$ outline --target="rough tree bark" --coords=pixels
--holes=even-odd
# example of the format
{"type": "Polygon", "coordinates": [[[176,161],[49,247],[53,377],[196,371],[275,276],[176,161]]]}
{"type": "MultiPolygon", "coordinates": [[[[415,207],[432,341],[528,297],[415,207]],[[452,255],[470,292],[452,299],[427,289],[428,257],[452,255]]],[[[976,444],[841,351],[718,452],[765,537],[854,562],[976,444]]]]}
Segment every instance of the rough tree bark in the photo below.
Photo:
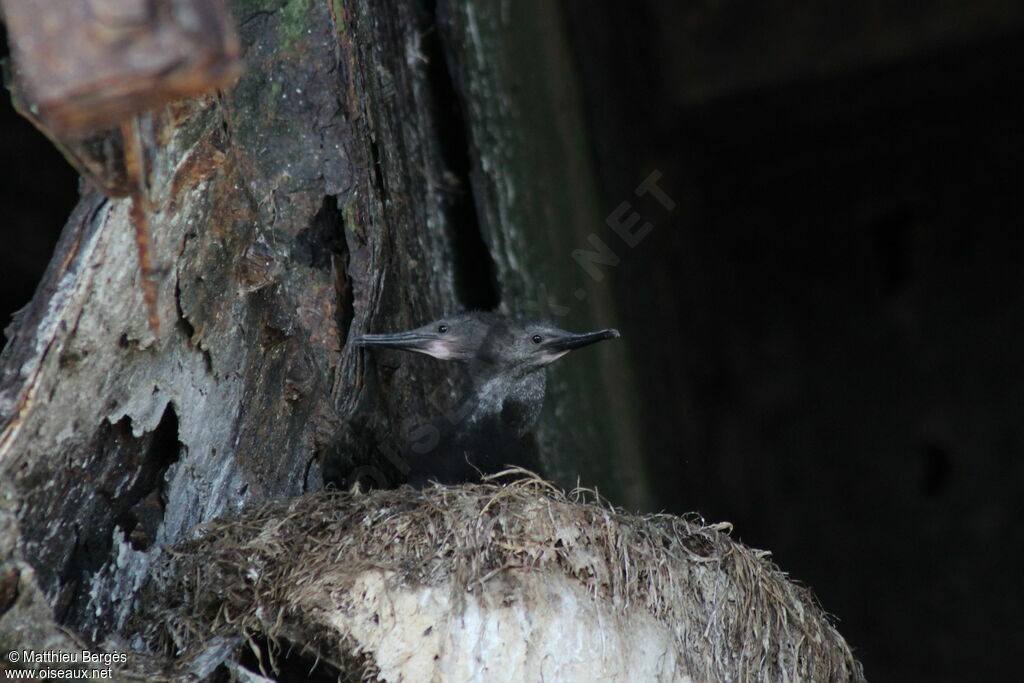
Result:
{"type": "MultiPolygon", "coordinates": [[[[350,334],[400,329],[473,304],[552,314],[570,313],[563,326],[614,324],[608,293],[579,279],[570,253],[603,225],[586,156],[574,82],[555,5],[541,1],[445,3],[354,0],[236,0],[231,4],[244,47],[245,73],[231,90],[165,107],[140,118],[150,165],[148,210],[161,330],[155,335],[146,320],[129,200],[107,199],[87,185],[35,296],[10,329],[0,368],[0,646],[77,647],[56,625],[69,626],[92,642],[116,635],[154,558],[193,526],[252,503],[321,487],[321,457],[340,472],[365,464],[391,476],[398,426],[450,400],[455,383],[428,360],[371,368],[345,343],[350,334]]],[[[627,507],[643,506],[648,494],[635,450],[630,381],[621,349],[608,345],[556,369],[541,434],[549,466],[563,484],[593,484],[627,507]]]]}

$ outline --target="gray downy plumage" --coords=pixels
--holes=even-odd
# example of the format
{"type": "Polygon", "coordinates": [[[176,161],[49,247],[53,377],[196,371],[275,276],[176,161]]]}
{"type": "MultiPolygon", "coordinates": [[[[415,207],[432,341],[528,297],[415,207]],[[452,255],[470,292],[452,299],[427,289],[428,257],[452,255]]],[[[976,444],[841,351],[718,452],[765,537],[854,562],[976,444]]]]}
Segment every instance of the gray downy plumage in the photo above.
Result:
{"type": "Polygon", "coordinates": [[[353,340],[358,346],[387,348],[425,354],[441,360],[463,364],[467,367],[471,386],[451,414],[436,418],[411,432],[403,454],[410,469],[408,480],[416,487],[432,481],[449,484],[480,480],[480,476],[500,471],[511,465],[539,472],[540,466],[533,430],[539,418],[545,395],[545,367],[572,351],[602,340],[620,337],[616,329],[605,329],[584,333],[571,333],[546,323],[526,322],[489,312],[473,312],[446,317],[407,332],[363,335],[353,340]]]}

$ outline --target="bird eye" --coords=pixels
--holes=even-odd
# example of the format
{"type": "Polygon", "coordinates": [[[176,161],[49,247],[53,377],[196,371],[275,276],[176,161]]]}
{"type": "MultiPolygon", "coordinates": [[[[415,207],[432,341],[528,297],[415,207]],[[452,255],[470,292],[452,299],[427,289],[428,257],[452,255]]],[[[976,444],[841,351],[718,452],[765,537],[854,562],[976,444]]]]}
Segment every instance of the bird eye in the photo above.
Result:
{"type": "Polygon", "coordinates": [[[446,325],[443,324],[438,327],[438,332],[442,334],[447,333],[449,329],[450,328],[446,325]]]}
{"type": "Polygon", "coordinates": [[[543,338],[539,335],[534,335],[532,338],[533,343],[538,344],[540,344],[543,340],[543,338]]]}

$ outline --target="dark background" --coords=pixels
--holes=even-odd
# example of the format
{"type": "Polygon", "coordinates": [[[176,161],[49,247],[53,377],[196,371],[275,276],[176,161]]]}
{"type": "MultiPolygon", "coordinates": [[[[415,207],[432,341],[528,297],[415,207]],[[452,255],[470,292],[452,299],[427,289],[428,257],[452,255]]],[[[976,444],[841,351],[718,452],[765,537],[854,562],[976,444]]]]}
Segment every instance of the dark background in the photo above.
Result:
{"type": "MultiPolygon", "coordinates": [[[[47,264],[60,232],[78,198],[78,175],[50,142],[12,107],[9,91],[0,92],[0,329],[8,327],[12,314],[28,303],[47,264]]],[[[0,57],[8,58],[6,27],[0,22],[0,57]]],[[[5,340],[0,340],[1,349],[5,340]]]]}
{"type": "Polygon", "coordinates": [[[711,520],[730,520],[743,542],[772,550],[781,567],[813,588],[875,680],[1003,680],[1024,638],[1021,585],[1024,574],[1024,349],[1024,131],[1024,23],[1019,3],[922,3],[914,9],[868,0],[840,12],[832,3],[571,2],[566,20],[585,87],[587,113],[608,212],[626,200],[656,226],[644,241],[628,251],[606,227],[602,235],[621,248],[622,263],[610,272],[642,392],[644,447],[657,501],[670,512],[698,511],[711,520]],[[632,191],[653,169],[678,206],[670,213],[632,191]]]}
{"type": "MultiPolygon", "coordinates": [[[[1009,677],[1008,665],[1024,637],[1019,615],[1024,557],[1022,482],[1024,379],[1022,284],[1024,205],[1024,10],[1010,2],[937,3],[911,11],[870,1],[843,12],[805,4],[566,1],[566,28],[573,43],[607,213],[626,200],[655,224],[654,230],[610,271],[624,331],[642,391],[644,447],[659,508],[733,522],[740,540],[772,550],[779,565],[813,588],[862,659],[871,680],[992,680],[1009,677]],[[677,206],[670,212],[632,191],[654,169],[677,206]]],[[[5,103],[0,113],[2,240],[0,247],[0,326],[28,300],[77,196],[77,176],[45,139],[5,103]]]]}

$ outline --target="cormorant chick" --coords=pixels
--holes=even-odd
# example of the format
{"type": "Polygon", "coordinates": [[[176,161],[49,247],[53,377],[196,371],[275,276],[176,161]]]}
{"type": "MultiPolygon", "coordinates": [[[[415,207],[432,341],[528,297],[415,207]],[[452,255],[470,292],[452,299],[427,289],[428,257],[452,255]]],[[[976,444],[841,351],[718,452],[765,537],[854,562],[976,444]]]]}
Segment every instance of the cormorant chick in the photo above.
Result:
{"type": "Polygon", "coordinates": [[[472,312],[445,318],[413,330],[392,334],[364,335],[353,340],[357,345],[393,348],[425,354],[441,360],[467,364],[471,386],[454,413],[413,430],[404,453],[410,471],[408,477],[413,486],[423,486],[429,481],[451,484],[479,480],[481,475],[495,473],[512,464],[539,472],[540,465],[532,430],[538,420],[544,400],[546,366],[573,350],[602,340],[620,337],[615,328],[575,334],[541,323],[526,323],[494,313],[472,312]]]}

